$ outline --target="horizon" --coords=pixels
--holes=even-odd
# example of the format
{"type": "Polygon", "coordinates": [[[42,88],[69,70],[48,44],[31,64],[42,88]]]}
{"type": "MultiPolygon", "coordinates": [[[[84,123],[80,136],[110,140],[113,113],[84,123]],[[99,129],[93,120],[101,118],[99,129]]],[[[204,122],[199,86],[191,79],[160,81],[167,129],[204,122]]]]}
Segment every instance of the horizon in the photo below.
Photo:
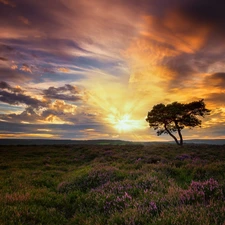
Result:
{"type": "MultiPolygon", "coordinates": [[[[175,145],[175,142],[172,140],[158,140],[144,141],[146,140],[138,141],[131,140],[115,139],[58,139],[38,138],[29,138],[25,139],[17,138],[3,138],[5,139],[0,139],[0,145],[51,145],[65,144],[66,145],[75,144],[75,145],[80,143],[83,144],[89,143],[90,144],[108,144],[110,145],[115,143],[119,145],[123,143],[128,144],[151,144],[155,143],[160,144],[171,144],[175,145]]],[[[185,139],[183,144],[200,144],[219,145],[225,145],[225,139],[185,139]]]]}
{"type": "Polygon", "coordinates": [[[211,114],[202,119],[202,127],[182,130],[184,140],[203,139],[225,139],[225,58],[224,27],[225,16],[224,12],[225,4],[223,0],[217,2],[198,0],[194,1],[164,0],[118,0],[111,2],[100,0],[87,1],[49,0],[36,2],[27,0],[0,0],[0,15],[1,19],[0,38],[0,139],[99,140],[120,140],[138,142],[161,142],[172,141],[168,135],[157,136],[155,132],[145,120],[148,112],[155,105],[161,103],[168,104],[174,102],[187,103],[204,99],[207,108],[211,110],[211,114]]]}

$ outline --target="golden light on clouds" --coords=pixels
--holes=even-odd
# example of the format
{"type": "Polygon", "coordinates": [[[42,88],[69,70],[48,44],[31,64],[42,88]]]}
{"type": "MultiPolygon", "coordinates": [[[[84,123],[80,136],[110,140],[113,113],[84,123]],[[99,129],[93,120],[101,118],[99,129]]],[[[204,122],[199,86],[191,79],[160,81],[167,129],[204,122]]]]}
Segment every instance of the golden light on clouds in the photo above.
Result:
{"type": "Polygon", "coordinates": [[[57,135],[48,134],[44,133],[28,133],[30,134],[22,133],[13,133],[9,134],[0,134],[0,137],[3,138],[59,138],[59,136],[57,135]]]}
{"type": "Polygon", "coordinates": [[[53,102],[50,107],[52,107],[50,108],[57,111],[61,111],[65,113],[69,113],[75,115],[77,108],[77,106],[75,105],[67,104],[65,101],[61,100],[57,100],[53,102]]]}
{"type": "Polygon", "coordinates": [[[42,123],[57,124],[71,124],[73,123],[69,122],[63,120],[59,117],[55,115],[50,114],[52,115],[47,116],[44,121],[39,121],[42,123]]]}

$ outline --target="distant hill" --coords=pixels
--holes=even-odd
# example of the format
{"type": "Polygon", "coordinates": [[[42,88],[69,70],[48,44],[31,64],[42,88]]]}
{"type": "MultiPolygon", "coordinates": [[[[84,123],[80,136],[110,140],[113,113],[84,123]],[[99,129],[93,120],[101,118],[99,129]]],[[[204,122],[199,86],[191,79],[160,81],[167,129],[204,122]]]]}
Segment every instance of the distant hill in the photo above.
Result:
{"type": "Polygon", "coordinates": [[[0,145],[74,145],[78,144],[91,145],[126,145],[133,144],[133,142],[118,140],[63,140],[45,139],[0,139],[0,145]]]}
{"type": "MultiPolygon", "coordinates": [[[[141,144],[148,145],[160,143],[169,143],[174,144],[176,143],[171,141],[167,142],[137,142],[118,140],[104,140],[106,139],[100,140],[63,140],[43,139],[0,139],[0,145],[74,145],[78,144],[87,145],[128,145],[141,144]]],[[[185,144],[189,144],[191,143],[196,144],[200,144],[221,145],[225,145],[225,139],[193,139],[189,140],[184,140],[185,144]]]]}
{"type": "Polygon", "coordinates": [[[185,140],[185,143],[191,143],[200,144],[204,144],[219,145],[225,145],[225,139],[192,139],[190,140],[185,140]]]}

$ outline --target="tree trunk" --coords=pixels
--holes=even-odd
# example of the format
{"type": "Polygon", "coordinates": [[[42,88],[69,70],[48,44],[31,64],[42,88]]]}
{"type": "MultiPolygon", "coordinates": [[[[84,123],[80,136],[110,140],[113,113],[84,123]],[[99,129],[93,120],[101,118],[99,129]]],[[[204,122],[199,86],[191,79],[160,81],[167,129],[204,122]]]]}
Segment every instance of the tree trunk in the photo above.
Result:
{"type": "Polygon", "coordinates": [[[183,140],[182,135],[180,129],[181,128],[178,128],[178,132],[180,139],[180,143],[181,147],[183,144],[183,140]]]}
{"type": "Polygon", "coordinates": [[[182,147],[183,143],[183,139],[180,128],[178,125],[177,121],[175,121],[175,124],[178,131],[178,133],[180,140],[180,144],[182,147]]]}
{"type": "MultiPolygon", "coordinates": [[[[164,127],[167,132],[175,141],[177,145],[181,145],[181,143],[179,143],[179,142],[175,136],[167,129],[166,125],[164,125],[164,127]]],[[[183,143],[182,142],[182,144],[183,144],[183,143]]]]}

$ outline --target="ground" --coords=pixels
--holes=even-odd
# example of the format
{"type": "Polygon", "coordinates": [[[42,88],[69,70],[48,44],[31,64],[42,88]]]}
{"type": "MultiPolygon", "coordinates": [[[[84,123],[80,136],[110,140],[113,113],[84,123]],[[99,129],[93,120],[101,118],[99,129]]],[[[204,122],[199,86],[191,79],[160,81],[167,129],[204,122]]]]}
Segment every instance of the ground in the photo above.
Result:
{"type": "Polygon", "coordinates": [[[38,224],[61,225],[65,224],[96,225],[106,224],[117,225],[125,225],[160,224],[169,225],[187,224],[222,225],[225,221],[225,146],[220,145],[188,144],[181,147],[171,144],[134,145],[130,144],[107,145],[107,142],[102,145],[83,145],[31,146],[0,146],[0,225],[31,225],[38,224]]]}

